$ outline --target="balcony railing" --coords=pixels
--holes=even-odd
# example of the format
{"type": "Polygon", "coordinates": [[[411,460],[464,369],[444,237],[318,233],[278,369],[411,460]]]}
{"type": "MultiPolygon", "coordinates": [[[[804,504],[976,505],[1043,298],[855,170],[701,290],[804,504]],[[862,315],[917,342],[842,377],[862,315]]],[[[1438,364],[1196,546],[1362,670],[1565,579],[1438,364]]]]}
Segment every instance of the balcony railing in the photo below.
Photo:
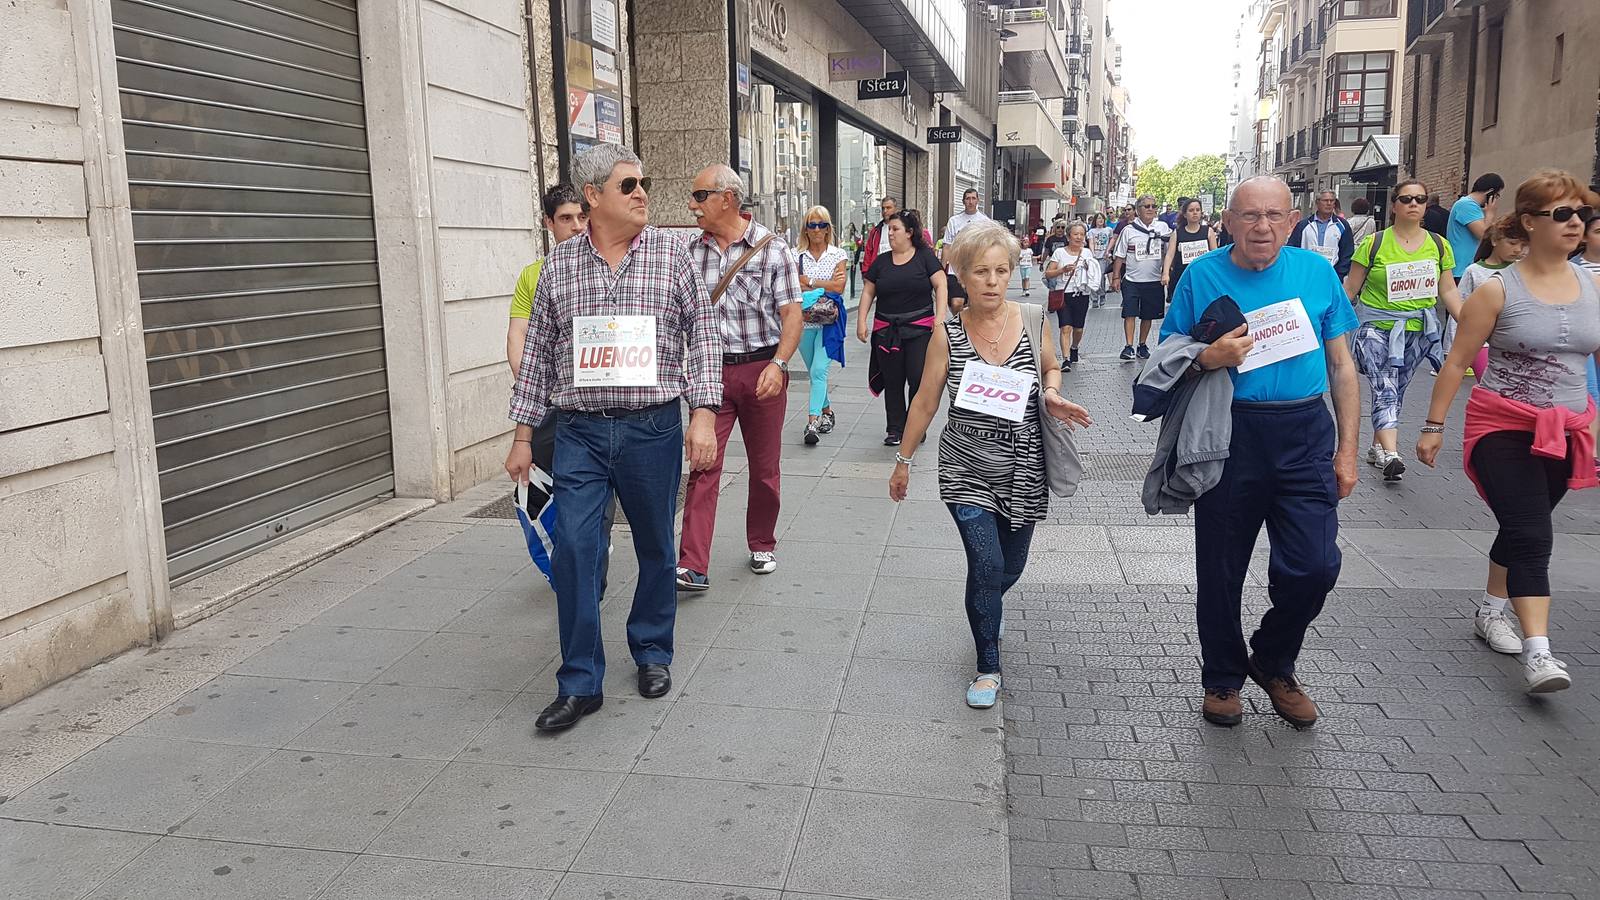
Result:
{"type": "Polygon", "coordinates": [[[1445,29],[1440,27],[1447,14],[1458,8],[1480,5],[1462,0],[1407,0],[1406,35],[1406,45],[1409,50],[1421,39],[1440,39],[1445,29]]]}

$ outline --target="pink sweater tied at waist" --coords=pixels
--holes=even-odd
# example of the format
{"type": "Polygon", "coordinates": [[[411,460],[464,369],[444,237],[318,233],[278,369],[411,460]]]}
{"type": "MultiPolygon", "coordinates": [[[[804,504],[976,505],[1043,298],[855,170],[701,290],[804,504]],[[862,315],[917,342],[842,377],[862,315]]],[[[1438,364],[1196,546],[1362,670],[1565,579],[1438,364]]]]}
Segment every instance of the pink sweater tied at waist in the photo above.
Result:
{"type": "Polygon", "coordinates": [[[1596,406],[1591,399],[1584,412],[1574,412],[1564,407],[1539,408],[1506,397],[1500,393],[1481,387],[1473,387],[1467,404],[1464,434],[1464,468],[1479,494],[1487,501],[1472,464],[1472,454],[1477,441],[1486,435],[1501,431],[1524,431],[1533,433],[1531,452],[1535,455],[1553,459],[1569,459],[1572,468],[1567,487],[1575,490],[1600,486],[1593,460],[1595,456],[1595,439],[1588,426],[1596,417],[1596,406]]]}

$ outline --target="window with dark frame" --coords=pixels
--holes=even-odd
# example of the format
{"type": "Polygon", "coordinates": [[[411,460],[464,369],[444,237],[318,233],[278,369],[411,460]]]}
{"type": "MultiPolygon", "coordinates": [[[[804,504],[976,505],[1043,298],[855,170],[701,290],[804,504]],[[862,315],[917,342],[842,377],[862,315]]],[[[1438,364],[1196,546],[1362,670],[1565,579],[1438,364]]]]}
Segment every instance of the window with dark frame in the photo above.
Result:
{"type": "Polygon", "coordinates": [[[1339,18],[1346,19],[1391,18],[1397,16],[1398,0],[1335,0],[1339,18]]]}
{"type": "Polygon", "coordinates": [[[1481,127],[1486,129],[1497,124],[1500,101],[1503,37],[1503,20],[1496,20],[1488,24],[1485,30],[1485,43],[1484,90],[1482,94],[1482,118],[1481,127]]]}
{"type": "Polygon", "coordinates": [[[1430,75],[1428,99],[1429,116],[1427,149],[1427,153],[1430,158],[1436,155],[1436,143],[1438,119],[1438,96],[1441,79],[1441,56],[1433,54],[1430,58],[1430,75]]]}
{"type": "Polygon", "coordinates": [[[1563,33],[1556,36],[1552,60],[1553,61],[1551,83],[1560,84],[1564,62],[1564,51],[1565,35],[1563,33]]]}
{"type": "Polygon", "coordinates": [[[1328,120],[1327,145],[1359,145],[1372,135],[1386,133],[1391,109],[1390,94],[1393,54],[1389,52],[1336,54],[1329,68],[1325,99],[1328,120]]]}

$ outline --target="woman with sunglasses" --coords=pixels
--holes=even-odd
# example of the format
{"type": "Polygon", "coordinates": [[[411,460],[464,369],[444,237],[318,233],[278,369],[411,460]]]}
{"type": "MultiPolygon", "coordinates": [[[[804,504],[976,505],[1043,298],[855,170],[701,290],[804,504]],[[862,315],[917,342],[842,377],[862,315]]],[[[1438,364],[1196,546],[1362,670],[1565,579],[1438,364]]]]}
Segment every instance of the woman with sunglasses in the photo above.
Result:
{"type": "MultiPolygon", "coordinates": [[[[842,295],[845,286],[848,257],[845,251],[833,244],[834,232],[830,212],[819,204],[806,211],[803,249],[799,253],[800,285],[803,292],[822,291],[842,295]]],[[[842,343],[837,349],[837,357],[832,355],[826,335],[830,325],[813,321],[808,307],[800,348],[810,379],[808,419],[804,435],[805,445],[819,444],[821,434],[831,433],[836,425],[835,416],[828,400],[828,376],[831,362],[835,357],[843,365],[842,343]]],[[[838,316],[842,318],[844,309],[838,308],[838,316]]]]}
{"type": "Polygon", "coordinates": [[[1172,239],[1168,241],[1163,266],[1162,283],[1166,289],[1167,303],[1171,302],[1174,290],[1186,266],[1195,259],[1216,248],[1216,236],[1206,224],[1202,201],[1192,198],[1184,201],[1180,214],[1179,224],[1172,239]]]}
{"type": "Polygon", "coordinates": [[[949,317],[945,274],[915,211],[902,210],[891,217],[886,225],[891,250],[878,256],[865,274],[865,285],[857,316],[857,338],[871,344],[868,378],[872,394],[883,394],[887,419],[884,446],[900,446],[906,425],[909,403],[920,387],[928,345],[935,325],[949,317]]]}
{"type": "Polygon", "coordinates": [[[1551,654],[1548,627],[1551,598],[1548,570],[1553,547],[1552,511],[1567,491],[1599,485],[1593,465],[1595,404],[1587,392],[1586,367],[1600,352],[1600,279],[1569,258],[1581,239],[1597,197],[1566,172],[1544,171],[1518,186],[1513,213],[1504,220],[1506,235],[1526,241],[1527,255],[1477,288],[1461,316],[1457,341],[1441,370],[1432,395],[1429,416],[1416,445],[1417,459],[1432,467],[1442,446],[1447,417],[1472,356],[1485,341],[1489,346],[1488,364],[1467,403],[1463,433],[1465,470],[1500,525],[1492,548],[1485,601],[1474,620],[1474,632],[1499,652],[1515,652],[1504,639],[1516,637],[1503,613],[1508,601],[1523,629],[1521,649],[1527,691],[1541,693],[1566,689],[1572,682],[1564,664],[1551,654]]]}
{"type": "Polygon", "coordinates": [[[1441,299],[1451,317],[1460,317],[1461,301],[1451,272],[1456,264],[1449,242],[1422,227],[1422,219],[1429,199],[1424,183],[1410,179],[1396,186],[1393,193],[1394,225],[1365,238],[1355,251],[1344,285],[1361,323],[1355,337],[1354,354],[1358,367],[1370,382],[1374,442],[1366,455],[1369,464],[1382,470],[1386,482],[1398,482],[1406,469],[1397,451],[1399,416],[1406,390],[1424,359],[1439,359],[1443,331],[1435,309],[1441,299]]]}

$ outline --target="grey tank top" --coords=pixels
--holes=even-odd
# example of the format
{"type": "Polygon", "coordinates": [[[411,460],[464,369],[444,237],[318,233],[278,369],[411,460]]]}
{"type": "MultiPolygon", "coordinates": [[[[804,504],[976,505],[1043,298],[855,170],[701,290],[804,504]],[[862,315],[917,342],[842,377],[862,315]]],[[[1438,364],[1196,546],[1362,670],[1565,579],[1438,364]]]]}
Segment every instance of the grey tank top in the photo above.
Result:
{"type": "Polygon", "coordinates": [[[1532,294],[1519,272],[1519,265],[1509,266],[1494,275],[1503,282],[1505,304],[1488,341],[1489,364],[1480,384],[1506,397],[1539,408],[1562,406],[1581,413],[1588,405],[1586,358],[1600,349],[1600,293],[1591,274],[1575,263],[1571,265],[1580,286],[1579,296],[1572,304],[1548,304],[1532,294]]]}

